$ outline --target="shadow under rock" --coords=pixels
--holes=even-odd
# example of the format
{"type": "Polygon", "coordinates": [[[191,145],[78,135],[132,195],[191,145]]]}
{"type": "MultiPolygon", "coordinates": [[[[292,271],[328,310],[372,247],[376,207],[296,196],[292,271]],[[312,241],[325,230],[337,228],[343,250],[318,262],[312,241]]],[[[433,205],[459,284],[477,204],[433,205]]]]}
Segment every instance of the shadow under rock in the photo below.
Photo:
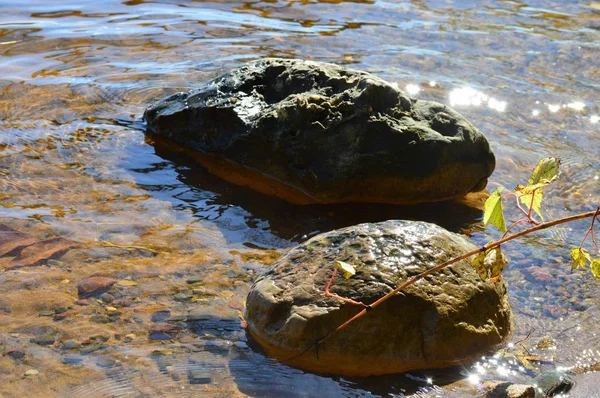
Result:
{"type": "MultiPolygon", "coordinates": [[[[198,162],[196,155],[154,136],[148,136],[147,142],[154,147],[156,155],[172,163],[177,173],[177,180],[195,190],[211,192],[209,200],[203,202],[203,206],[209,205],[211,214],[220,212],[215,207],[221,207],[221,213],[233,206],[243,209],[242,216],[246,225],[251,228],[261,226],[279,238],[294,242],[301,242],[319,233],[365,222],[378,222],[391,219],[418,220],[435,223],[453,232],[470,229],[481,220],[482,212],[481,208],[484,194],[471,194],[468,199],[404,206],[398,205],[363,203],[350,203],[319,205],[295,205],[278,198],[271,197],[257,192],[246,186],[232,184],[211,173],[198,162]]],[[[190,201],[190,209],[199,217],[203,217],[204,208],[196,205],[190,201]]]]}

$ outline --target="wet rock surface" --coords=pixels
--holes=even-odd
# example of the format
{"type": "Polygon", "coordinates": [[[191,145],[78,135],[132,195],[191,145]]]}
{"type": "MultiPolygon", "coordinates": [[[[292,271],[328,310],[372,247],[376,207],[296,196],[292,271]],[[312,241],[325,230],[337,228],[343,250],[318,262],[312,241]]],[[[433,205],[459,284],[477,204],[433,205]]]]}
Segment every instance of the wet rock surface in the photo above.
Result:
{"type": "MultiPolygon", "coordinates": [[[[350,279],[336,276],[331,292],[369,305],[412,276],[476,247],[460,236],[429,223],[392,220],[375,224],[362,224],[321,234],[294,248],[255,283],[247,298],[246,319],[251,335],[273,356],[280,359],[288,359],[302,352],[359,311],[360,307],[344,304],[323,295],[336,260],[352,264],[358,273],[350,279]]],[[[318,358],[313,351],[287,362],[306,369],[346,375],[370,375],[402,372],[414,369],[444,367],[466,363],[507,339],[512,331],[512,317],[504,283],[482,282],[468,261],[462,261],[431,276],[393,297],[320,345],[318,358]]]]}
{"type": "Polygon", "coordinates": [[[198,159],[213,172],[229,180],[295,203],[381,202],[386,203],[412,203],[438,201],[462,196],[469,192],[482,190],[494,168],[495,160],[485,137],[463,117],[452,109],[439,103],[414,99],[391,84],[368,73],[348,70],[332,64],[309,61],[271,58],[250,63],[217,78],[198,89],[173,95],[151,106],[144,112],[149,131],[204,154],[198,159]],[[233,174],[231,170],[240,166],[246,171],[233,174]]]}

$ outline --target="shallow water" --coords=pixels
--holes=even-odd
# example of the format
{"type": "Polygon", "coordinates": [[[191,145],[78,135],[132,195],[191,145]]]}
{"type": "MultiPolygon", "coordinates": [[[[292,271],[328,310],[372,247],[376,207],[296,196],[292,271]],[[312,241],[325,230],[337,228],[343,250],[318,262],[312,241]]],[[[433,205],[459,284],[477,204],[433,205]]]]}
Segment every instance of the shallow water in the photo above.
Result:
{"type": "MultiPolygon", "coordinates": [[[[0,223],[40,239],[63,235],[79,246],[41,266],[0,273],[0,390],[4,396],[187,396],[313,396],[403,395],[427,384],[426,377],[412,375],[354,380],[303,373],[265,357],[245,336],[238,315],[253,277],[285,250],[319,232],[360,222],[399,218],[433,221],[455,231],[470,231],[472,239],[481,244],[499,235],[477,227],[481,213],[461,204],[410,207],[352,205],[296,207],[223,182],[179,154],[145,136],[141,116],[147,105],[165,95],[194,87],[242,63],[268,56],[311,58],[370,71],[424,98],[453,105],[487,135],[497,156],[497,167],[488,188],[524,182],[540,156],[560,156],[563,160],[562,180],[546,193],[545,214],[548,219],[593,210],[599,201],[600,151],[600,3],[591,1],[311,1],[105,1],[0,1],[0,223]],[[138,283],[116,286],[113,302],[78,305],[76,284],[85,277],[97,274],[138,283]],[[179,323],[181,331],[156,340],[157,315],[167,310],[173,316],[201,313],[179,323]],[[63,347],[67,340],[89,347],[106,338],[91,354],[63,347]],[[57,337],[53,346],[33,344],[30,339],[51,333],[57,337]],[[67,308],[65,319],[55,321],[46,313],[67,308]],[[113,316],[107,324],[91,321],[94,315],[113,316]],[[5,354],[11,350],[23,351],[21,360],[5,354]],[[40,374],[24,376],[32,368],[40,374]]],[[[515,314],[516,341],[531,333],[530,342],[550,334],[557,342],[549,367],[597,360],[600,284],[586,272],[569,273],[568,249],[581,241],[587,225],[583,222],[545,232],[506,247],[511,263],[505,273],[515,314]]],[[[447,375],[435,375],[433,382],[440,384],[447,375]]],[[[4,267],[12,258],[5,255],[0,261],[4,267]]]]}

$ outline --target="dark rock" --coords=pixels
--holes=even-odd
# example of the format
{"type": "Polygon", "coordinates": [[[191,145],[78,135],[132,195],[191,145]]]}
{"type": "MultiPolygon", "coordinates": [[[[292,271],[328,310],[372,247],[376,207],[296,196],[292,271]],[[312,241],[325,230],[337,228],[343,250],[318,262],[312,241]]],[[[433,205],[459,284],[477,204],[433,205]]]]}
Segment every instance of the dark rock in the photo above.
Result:
{"type": "Polygon", "coordinates": [[[92,276],[94,277],[89,277],[81,281],[77,286],[79,295],[82,297],[87,297],[100,295],[104,293],[110,289],[118,281],[115,279],[106,277],[96,276],[92,276]]]}
{"type": "Polygon", "coordinates": [[[362,224],[318,235],[291,250],[254,284],[247,298],[246,317],[249,332],[271,355],[293,365],[310,370],[347,375],[368,375],[403,372],[415,369],[447,367],[471,362],[507,339],[512,331],[512,316],[504,282],[481,281],[468,260],[463,260],[428,277],[394,296],[320,345],[317,356],[314,352],[298,355],[358,312],[360,308],[323,296],[336,259],[355,266],[357,273],[351,278],[336,277],[331,292],[369,305],[415,274],[476,248],[464,238],[427,222],[388,221],[375,224],[362,224]]]}
{"type": "Polygon", "coordinates": [[[449,107],[438,103],[410,98],[407,94],[388,83],[368,73],[348,70],[332,64],[288,59],[266,59],[245,65],[215,79],[198,89],[173,95],[151,106],[145,113],[149,131],[198,152],[197,158],[212,172],[230,181],[299,204],[353,202],[412,203],[444,200],[483,190],[496,162],[485,137],[462,116],[449,107]]]}
{"type": "Polygon", "coordinates": [[[560,394],[564,394],[568,393],[574,384],[572,379],[565,373],[560,371],[549,371],[542,374],[533,379],[532,383],[536,389],[536,397],[554,396],[560,394]]]}
{"type": "Polygon", "coordinates": [[[158,322],[162,322],[169,318],[171,316],[171,312],[168,310],[160,310],[153,313],[150,320],[155,323],[158,322]]]}
{"type": "Polygon", "coordinates": [[[167,323],[156,323],[151,326],[149,333],[149,340],[168,340],[173,338],[174,336],[182,331],[182,329],[180,326],[167,323]]]}
{"type": "Polygon", "coordinates": [[[101,300],[105,303],[112,303],[114,300],[114,296],[108,293],[103,293],[100,297],[101,300]]]}
{"type": "Polygon", "coordinates": [[[58,336],[54,333],[47,333],[49,334],[44,334],[40,336],[35,337],[30,340],[33,343],[40,345],[51,345],[55,343],[58,336]]]}
{"type": "Polygon", "coordinates": [[[82,362],[82,358],[78,356],[64,356],[62,359],[62,363],[72,365],[76,365],[81,363],[82,362]]]}
{"type": "Polygon", "coordinates": [[[24,352],[20,350],[12,349],[13,350],[8,350],[3,353],[4,356],[8,356],[14,359],[22,359],[25,357],[25,353],[24,352]]]}

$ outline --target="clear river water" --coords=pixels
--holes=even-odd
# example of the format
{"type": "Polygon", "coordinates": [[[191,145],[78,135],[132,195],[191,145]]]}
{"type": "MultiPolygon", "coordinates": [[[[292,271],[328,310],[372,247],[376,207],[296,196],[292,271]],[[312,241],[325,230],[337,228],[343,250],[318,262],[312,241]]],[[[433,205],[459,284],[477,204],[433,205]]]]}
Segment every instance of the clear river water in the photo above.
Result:
{"type": "MultiPolygon", "coordinates": [[[[239,316],[254,278],[287,250],[319,232],[363,222],[397,218],[427,220],[466,234],[479,245],[500,235],[481,226],[482,211],[457,202],[406,207],[378,205],[294,206],[219,180],[190,159],[145,135],[142,113],[149,104],[166,95],[197,86],[245,62],[267,57],[295,57],[335,63],[374,73],[416,96],[452,105],[488,137],[498,162],[487,189],[502,185],[510,188],[525,182],[540,157],[555,156],[562,158],[562,177],[545,192],[544,216],[551,219],[596,209],[600,196],[600,2],[584,0],[350,0],[178,1],[0,0],[0,226],[38,242],[59,236],[77,246],[35,262],[36,266],[9,269],[18,254],[6,252],[0,261],[0,335],[0,397],[59,396],[113,397],[196,396],[310,397],[403,396],[436,388],[454,378],[499,377],[519,381],[530,371],[518,364],[487,357],[477,366],[446,372],[416,372],[404,375],[355,379],[302,372],[267,357],[246,335],[239,316]],[[102,298],[80,300],[76,285],[93,275],[113,278],[119,282],[102,298]]],[[[533,372],[600,360],[597,328],[600,323],[600,282],[584,269],[570,273],[569,249],[581,242],[590,221],[583,221],[541,232],[505,246],[510,262],[504,273],[515,315],[515,343],[524,339],[529,349],[546,336],[554,341],[533,372]]]]}

